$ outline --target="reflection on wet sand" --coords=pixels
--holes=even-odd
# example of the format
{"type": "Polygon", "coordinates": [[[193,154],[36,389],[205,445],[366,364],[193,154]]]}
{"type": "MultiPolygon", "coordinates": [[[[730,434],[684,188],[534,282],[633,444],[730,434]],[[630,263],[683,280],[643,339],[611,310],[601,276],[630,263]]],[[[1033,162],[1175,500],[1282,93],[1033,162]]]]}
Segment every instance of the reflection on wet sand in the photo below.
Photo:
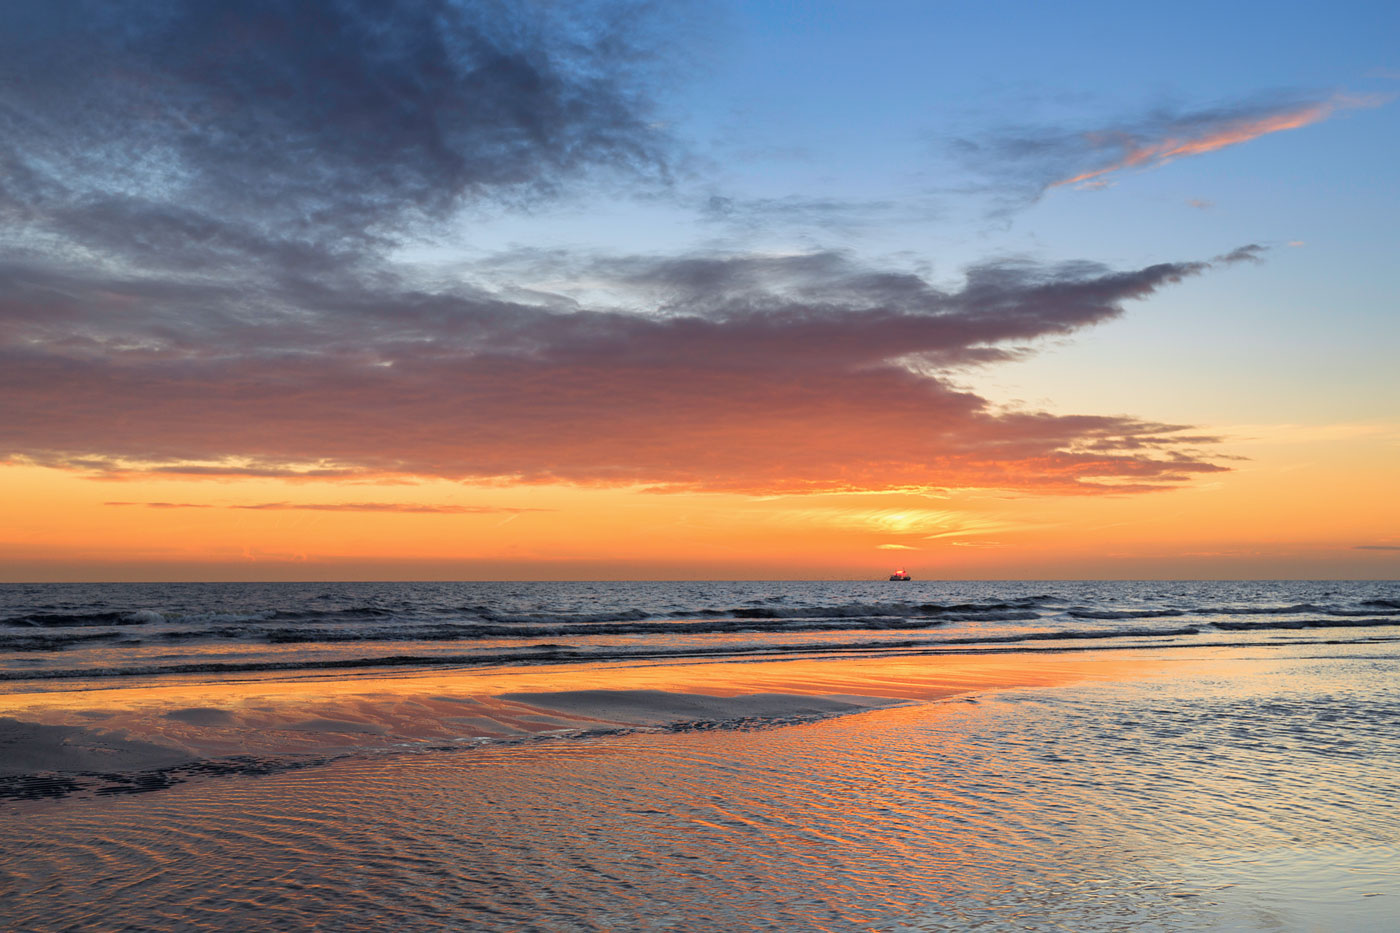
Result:
{"type": "Polygon", "coordinates": [[[0,772],[13,774],[39,770],[128,770],[168,766],[171,754],[190,760],[239,755],[337,754],[361,749],[399,747],[415,743],[462,743],[540,734],[690,722],[795,721],[908,702],[1011,687],[1035,687],[1145,675],[1169,663],[1160,659],[1083,655],[1068,656],[916,657],[663,665],[615,664],[289,678],[285,676],[218,681],[160,678],[113,687],[106,681],[0,696],[0,716],[30,725],[22,743],[9,725],[13,753],[0,772]],[[31,731],[35,725],[69,728],[42,741],[31,731]],[[58,760],[64,748],[73,753],[70,767],[58,760]]]}
{"type": "MultiPolygon", "coordinates": [[[[1400,895],[1400,826],[1392,806],[1400,771],[1390,694],[1395,658],[1206,659],[1172,677],[1117,680],[1057,667],[1026,674],[1054,685],[1078,678],[1074,689],[1024,689],[864,712],[784,729],[627,732],[588,742],[556,739],[443,751],[426,745],[247,780],[209,780],[149,795],[23,804],[45,829],[40,837],[0,823],[0,842],[10,853],[6,910],[16,928],[37,930],[131,928],[428,930],[1200,930],[1387,929],[1386,901],[1400,895]]],[[[902,671],[885,672],[886,682],[913,688],[902,671]]]]}

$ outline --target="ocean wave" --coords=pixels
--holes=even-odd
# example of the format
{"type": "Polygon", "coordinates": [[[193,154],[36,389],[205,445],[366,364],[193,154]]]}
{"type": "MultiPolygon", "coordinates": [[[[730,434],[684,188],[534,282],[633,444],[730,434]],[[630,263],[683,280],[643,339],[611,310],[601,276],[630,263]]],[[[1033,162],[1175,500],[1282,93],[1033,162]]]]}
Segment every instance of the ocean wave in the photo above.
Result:
{"type": "Polygon", "coordinates": [[[52,628],[139,625],[146,624],[150,621],[148,617],[137,612],[105,611],[81,613],[48,613],[13,616],[0,621],[5,626],[21,628],[52,628]]]}
{"type": "Polygon", "coordinates": [[[272,621],[315,620],[319,621],[356,621],[366,619],[386,618],[395,615],[392,610],[377,606],[365,605],[332,610],[275,610],[260,617],[272,621]]]}
{"type": "MultiPolygon", "coordinates": [[[[722,609],[706,609],[688,613],[674,613],[675,618],[687,615],[757,619],[857,618],[886,616],[899,617],[944,618],[951,616],[968,619],[983,617],[998,618],[999,614],[1014,611],[1025,613],[1038,608],[1043,597],[1031,597],[1021,600],[974,603],[941,604],[937,603],[854,603],[831,606],[749,607],[722,609]]],[[[1038,617],[1035,613],[1012,616],[1017,619],[1038,617]]]]}
{"type": "Polygon", "coordinates": [[[610,612],[588,613],[555,612],[505,613],[478,606],[462,608],[485,620],[510,625],[559,624],[584,625],[641,621],[653,618],[653,614],[640,610],[615,610],[610,612]]]}
{"type": "MultiPolygon", "coordinates": [[[[812,618],[717,618],[697,620],[574,623],[563,625],[445,623],[345,630],[305,628],[261,629],[254,636],[276,644],[384,641],[423,641],[524,640],[541,638],[658,635],[677,637],[716,634],[746,634],[763,635],[812,632],[926,630],[961,621],[1034,621],[1040,616],[1030,611],[1005,611],[995,614],[981,613],[964,615],[953,613],[938,617],[913,617],[883,616],[865,617],[839,616],[812,618]]],[[[233,630],[212,633],[213,637],[249,638],[251,633],[233,630]]],[[[177,637],[189,637],[200,633],[178,633],[177,637]]]]}
{"type": "Polygon", "coordinates": [[[132,610],[68,613],[30,614],[10,617],[0,621],[0,625],[15,628],[67,628],[157,625],[164,623],[176,623],[190,625],[259,622],[270,618],[275,614],[270,611],[242,613],[220,612],[197,612],[187,613],[143,608],[132,610]]]}
{"type": "Polygon", "coordinates": [[[1209,615],[1273,615],[1296,614],[1310,612],[1325,612],[1326,610],[1310,603],[1294,604],[1295,605],[1244,607],[1235,606],[1225,607],[1203,607],[1192,610],[1193,613],[1209,615]]]}
{"type": "Polygon", "coordinates": [[[1348,615],[1329,618],[1322,618],[1287,620],[1276,620],[1268,622],[1242,622],[1216,620],[1209,623],[1212,627],[1224,631],[1285,630],[1300,629],[1394,626],[1400,624],[1395,618],[1385,617],[1357,617],[1348,615]]]}
{"type": "MultiPolygon", "coordinates": [[[[120,667],[0,671],[0,681],[87,678],[96,679],[173,674],[335,670],[380,667],[468,667],[564,663],[709,658],[759,658],[801,654],[825,656],[847,654],[873,655],[906,653],[1031,652],[1112,648],[1123,649],[1161,647],[1166,640],[1202,636],[1213,630],[1228,632],[1314,629],[1367,628],[1397,626],[1395,618],[1360,619],[1317,618],[1243,622],[1215,622],[1162,628],[1134,627],[1088,630],[1050,630],[998,635],[975,635],[879,641],[804,642],[706,646],[582,646],[559,643],[524,645],[516,649],[445,655],[389,655],[325,659],[310,658],[260,661],[199,662],[161,665],[137,664],[120,667]],[[1104,644],[1116,640],[1130,644],[1104,644]]],[[[1177,645],[1224,647],[1242,643],[1190,640],[1177,645]]]]}
{"type": "MultiPolygon", "coordinates": [[[[596,623],[585,625],[501,625],[469,623],[353,630],[282,629],[262,630],[256,634],[271,643],[335,643],[377,641],[466,641],[491,639],[514,640],[561,637],[588,637],[626,635],[661,635],[682,636],[716,634],[777,634],[797,632],[900,630],[932,629],[952,620],[943,619],[879,617],[869,618],[841,618],[832,619],[780,620],[721,619],[683,621],[659,621],[596,623]]],[[[1022,615],[1022,619],[1034,619],[1035,615],[1022,615]]],[[[237,633],[234,637],[248,637],[246,633],[237,633]]]]}
{"type": "Polygon", "coordinates": [[[46,632],[21,635],[0,635],[0,651],[19,652],[50,652],[59,651],[76,646],[90,645],[96,642],[121,640],[123,645],[130,642],[125,632],[65,633],[54,634],[46,632]]]}
{"type": "MultiPolygon", "coordinates": [[[[584,626],[647,621],[660,618],[680,620],[721,618],[755,620],[860,619],[876,617],[908,618],[997,616],[1008,611],[1030,611],[1050,597],[1036,596],[1018,600],[954,604],[890,602],[824,605],[773,605],[777,600],[751,601],[749,605],[735,607],[683,609],[661,613],[635,609],[621,609],[599,612],[546,611],[507,613],[479,605],[463,606],[459,608],[486,621],[514,625],[550,624],[584,626]]],[[[1027,616],[1018,615],[1011,618],[1021,619],[1027,616]]]]}
{"type": "Polygon", "coordinates": [[[1152,610],[1094,610],[1082,607],[1075,607],[1066,611],[1066,615],[1079,619],[1102,620],[1138,619],[1181,617],[1186,614],[1185,610],[1174,609],[1152,610]]]}
{"type": "Polygon", "coordinates": [[[201,626],[245,625],[255,629],[301,622],[308,626],[335,626],[350,629],[367,622],[389,621],[410,627],[464,613],[472,624],[497,627],[478,629],[484,637],[530,637],[539,626],[594,627],[599,634],[636,634],[676,630],[672,628],[643,629],[627,632],[616,626],[651,622],[668,626],[712,619],[804,623],[813,620],[848,620],[855,624],[874,618],[956,621],[1016,621],[1037,618],[1036,610],[1052,599],[1044,595],[1012,600],[949,603],[855,602],[836,605],[755,605],[651,611],[639,608],[620,608],[597,611],[507,611],[482,605],[396,611],[376,605],[359,605],[336,609],[272,609],[252,611],[188,611],[147,608],[61,613],[32,613],[0,619],[0,626],[15,628],[52,628],[169,626],[192,630],[201,626]],[[520,632],[507,631],[511,627],[521,628],[520,632]]]}

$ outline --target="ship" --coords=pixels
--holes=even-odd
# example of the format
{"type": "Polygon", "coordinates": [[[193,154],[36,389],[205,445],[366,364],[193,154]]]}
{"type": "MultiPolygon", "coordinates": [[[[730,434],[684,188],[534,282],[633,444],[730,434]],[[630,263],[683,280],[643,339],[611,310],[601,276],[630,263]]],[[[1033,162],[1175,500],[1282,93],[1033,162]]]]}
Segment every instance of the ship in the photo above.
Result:
{"type": "Polygon", "coordinates": [[[889,580],[892,581],[909,581],[912,579],[909,573],[902,569],[899,569],[890,575],[889,580]]]}

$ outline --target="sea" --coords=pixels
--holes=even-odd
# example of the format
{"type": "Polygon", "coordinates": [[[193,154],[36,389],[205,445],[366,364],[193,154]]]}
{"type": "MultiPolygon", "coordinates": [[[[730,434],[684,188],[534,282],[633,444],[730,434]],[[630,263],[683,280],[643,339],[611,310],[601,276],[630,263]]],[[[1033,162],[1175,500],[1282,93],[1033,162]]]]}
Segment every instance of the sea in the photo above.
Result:
{"type": "Polygon", "coordinates": [[[858,656],[884,652],[969,652],[1118,650],[1215,645],[1284,645],[1392,641],[1400,630],[1400,582],[1017,582],[878,581],[874,582],[174,583],[0,585],[0,680],[34,689],[37,682],[173,674],[519,665],[651,660],[772,658],[813,654],[858,656]]]}
{"type": "Polygon", "coordinates": [[[0,802],[0,928],[19,931],[209,930],[584,931],[1387,931],[1400,928],[1400,589],[1397,582],[880,582],[177,584],[0,586],[0,693],[100,695],[122,685],[316,678],[580,666],[769,664],[814,657],[838,672],[844,662],[941,665],[983,654],[1006,665],[1071,663],[1075,658],[1152,659],[1167,666],[1154,675],[984,691],[824,718],[547,735],[524,741],[383,749],[125,793],[0,802]]]}

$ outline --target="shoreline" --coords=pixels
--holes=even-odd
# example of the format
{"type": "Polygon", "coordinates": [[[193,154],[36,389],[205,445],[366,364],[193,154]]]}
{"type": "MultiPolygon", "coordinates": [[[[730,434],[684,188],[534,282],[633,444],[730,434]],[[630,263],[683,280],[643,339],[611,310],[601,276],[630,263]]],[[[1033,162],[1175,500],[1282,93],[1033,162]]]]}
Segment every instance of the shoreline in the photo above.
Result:
{"type": "Polygon", "coordinates": [[[371,675],[247,680],[183,680],[0,695],[0,777],[12,781],[37,775],[94,775],[177,769],[225,759],[300,759],[389,750],[693,725],[778,725],[989,691],[1149,676],[1172,660],[1077,654],[1073,657],[1030,655],[792,659],[687,664],[593,664],[495,669],[388,671],[371,675]]]}

